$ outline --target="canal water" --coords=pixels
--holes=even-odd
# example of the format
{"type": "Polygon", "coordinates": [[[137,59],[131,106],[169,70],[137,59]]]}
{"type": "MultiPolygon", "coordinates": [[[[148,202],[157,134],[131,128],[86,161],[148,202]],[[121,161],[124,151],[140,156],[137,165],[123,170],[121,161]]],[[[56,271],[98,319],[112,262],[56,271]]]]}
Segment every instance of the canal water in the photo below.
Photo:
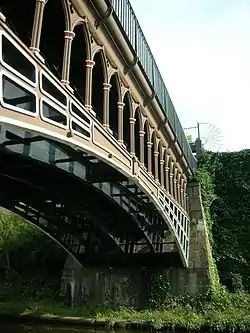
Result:
{"type": "MultiPolygon", "coordinates": [[[[23,324],[19,325],[13,324],[1,324],[0,322],[0,333],[106,333],[111,332],[107,330],[93,329],[80,328],[64,327],[46,326],[23,324]]],[[[119,330],[119,332],[121,332],[122,333],[123,332],[119,330]]]]}

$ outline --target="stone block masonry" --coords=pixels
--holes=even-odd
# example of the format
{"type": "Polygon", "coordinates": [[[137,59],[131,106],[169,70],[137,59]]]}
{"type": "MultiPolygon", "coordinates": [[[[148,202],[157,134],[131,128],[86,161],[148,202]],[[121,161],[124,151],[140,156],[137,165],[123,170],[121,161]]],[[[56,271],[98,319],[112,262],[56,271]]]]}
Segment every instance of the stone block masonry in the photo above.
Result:
{"type": "MultiPolygon", "coordinates": [[[[108,306],[115,307],[119,306],[136,307],[144,306],[148,298],[148,285],[151,275],[157,270],[147,267],[132,267],[114,268],[110,267],[102,268],[91,267],[85,268],[80,265],[69,255],[66,260],[63,272],[61,288],[61,294],[65,296],[68,292],[72,305],[86,305],[92,307],[99,306],[108,306]]],[[[200,293],[207,292],[211,284],[211,279],[209,265],[211,252],[206,224],[201,198],[200,191],[197,183],[193,182],[189,184],[189,200],[190,204],[189,211],[191,224],[190,229],[190,239],[189,268],[175,268],[167,267],[164,269],[160,268],[162,274],[170,286],[170,295],[190,295],[194,296],[200,293]]]]}

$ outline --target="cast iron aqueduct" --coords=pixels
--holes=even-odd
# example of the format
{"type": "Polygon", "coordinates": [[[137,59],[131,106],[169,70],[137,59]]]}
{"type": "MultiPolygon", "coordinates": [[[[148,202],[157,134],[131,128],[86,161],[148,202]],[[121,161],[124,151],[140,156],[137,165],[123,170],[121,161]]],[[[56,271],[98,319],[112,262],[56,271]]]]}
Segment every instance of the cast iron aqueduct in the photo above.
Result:
{"type": "Polygon", "coordinates": [[[188,266],[189,236],[189,220],[187,184],[195,166],[195,159],[192,154],[158,69],[128,1],[122,0],[111,1],[105,0],[88,1],[72,0],[31,0],[11,2],[6,0],[1,3],[0,38],[0,122],[1,161],[0,174],[2,184],[1,205],[23,216],[45,231],[81,262],[88,259],[92,262],[104,251],[112,257],[118,253],[135,256],[146,253],[166,254],[172,264],[188,266]]]}

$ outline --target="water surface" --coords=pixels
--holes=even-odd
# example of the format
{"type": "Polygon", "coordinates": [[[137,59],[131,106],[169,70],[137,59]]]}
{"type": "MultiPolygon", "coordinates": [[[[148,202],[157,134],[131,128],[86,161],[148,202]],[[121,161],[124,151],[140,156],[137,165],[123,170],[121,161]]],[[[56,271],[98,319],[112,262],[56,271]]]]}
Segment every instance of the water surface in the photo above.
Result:
{"type": "MultiPolygon", "coordinates": [[[[49,326],[45,326],[30,324],[1,324],[0,322],[0,333],[107,333],[110,331],[106,330],[81,328],[63,327],[49,326]]],[[[119,332],[121,332],[120,329],[119,332]]]]}

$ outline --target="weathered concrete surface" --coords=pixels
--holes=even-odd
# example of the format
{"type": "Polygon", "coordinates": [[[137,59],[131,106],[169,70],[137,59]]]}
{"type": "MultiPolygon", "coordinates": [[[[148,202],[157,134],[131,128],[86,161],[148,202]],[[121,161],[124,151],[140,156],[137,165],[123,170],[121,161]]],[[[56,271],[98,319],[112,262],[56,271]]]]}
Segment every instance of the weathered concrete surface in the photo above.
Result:
{"type": "Polygon", "coordinates": [[[83,305],[94,306],[98,305],[105,306],[134,306],[136,307],[144,303],[144,298],[146,294],[146,281],[143,269],[123,269],[101,268],[83,268],[69,255],[65,264],[62,281],[61,290],[61,294],[65,296],[69,285],[73,304],[76,305],[83,305]]]}
{"type": "Polygon", "coordinates": [[[186,284],[186,288],[185,293],[189,294],[194,295],[201,292],[205,292],[209,289],[211,285],[210,266],[212,259],[211,254],[211,250],[206,223],[205,216],[203,208],[200,190],[196,182],[190,182],[188,191],[189,199],[189,205],[190,227],[190,237],[189,260],[189,268],[184,272],[181,275],[185,276],[186,284]]]}
{"type": "MultiPolygon", "coordinates": [[[[70,294],[71,300],[73,304],[85,304],[89,306],[103,305],[110,306],[138,306],[143,305],[148,296],[147,284],[153,271],[148,268],[122,268],[118,269],[106,268],[82,268],[72,257],[68,256],[65,265],[63,273],[61,291],[62,295],[70,294]]],[[[190,232],[190,242],[189,265],[189,269],[179,268],[168,268],[161,271],[170,284],[170,291],[171,295],[195,295],[201,292],[206,292],[210,287],[210,271],[209,267],[211,251],[207,231],[201,200],[200,192],[196,182],[189,185],[189,200],[190,204],[189,211],[191,221],[190,232]]]]}

